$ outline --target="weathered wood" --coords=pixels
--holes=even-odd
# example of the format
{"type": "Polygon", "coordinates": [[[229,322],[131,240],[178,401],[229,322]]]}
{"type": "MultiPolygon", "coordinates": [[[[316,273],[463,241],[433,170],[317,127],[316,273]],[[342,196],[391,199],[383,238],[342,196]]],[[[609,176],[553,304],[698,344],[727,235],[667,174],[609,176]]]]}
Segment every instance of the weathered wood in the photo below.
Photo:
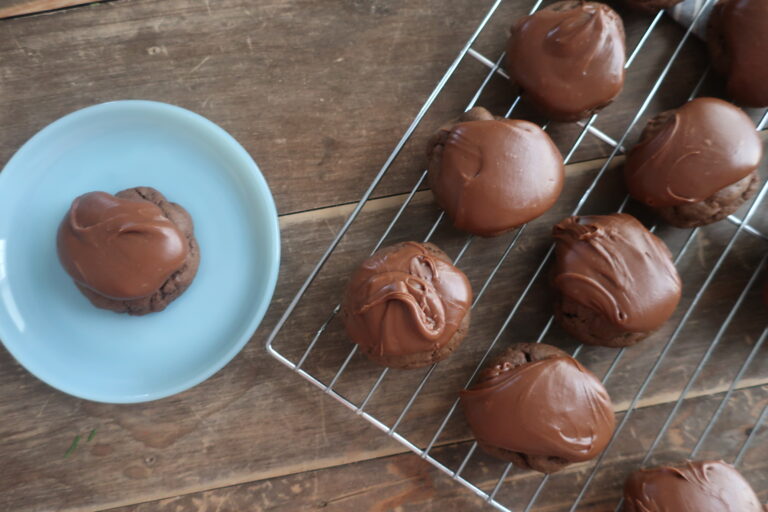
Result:
{"type": "MultiPolygon", "coordinates": [[[[133,0],[0,22],[0,127],[0,163],[39,128],[68,111],[99,101],[121,98],[157,99],[185,106],[210,117],[236,136],[258,160],[273,189],[281,213],[301,212],[281,217],[283,256],[279,287],[266,319],[242,354],[209,381],[176,397],[145,405],[115,406],[83,402],[48,389],[0,352],[0,511],[92,510],[166,498],[402,453],[403,449],[269,358],[262,348],[267,334],[348,214],[357,200],[491,1],[449,0],[432,9],[411,2],[278,0],[254,3],[243,0],[133,0]],[[65,457],[76,435],[83,436],[77,448],[65,457]]],[[[279,348],[295,358],[334,305],[351,269],[368,253],[401,201],[423,168],[423,142],[433,127],[462,110],[488,69],[467,57],[403,151],[370,202],[281,334],[279,348]]],[[[602,165],[600,160],[569,166],[565,193],[553,210],[529,226],[474,312],[471,333],[460,350],[435,371],[399,429],[417,443],[425,443],[511,309],[547,248],[550,225],[569,213],[602,165]]],[[[660,425],[765,249],[765,241],[743,235],[649,386],[610,460],[636,459],[660,425]]],[[[625,353],[607,384],[619,411],[626,407],[735,227],[722,223],[702,230],[681,262],[686,286],[680,310],[659,334],[625,353]]],[[[726,389],[765,324],[755,290],[703,370],[675,423],[706,419],[693,406],[726,389]]],[[[625,93],[599,116],[595,126],[619,138],[683,32],[665,17],[631,69],[625,93]]],[[[649,115],[683,102],[707,63],[700,41],[689,42],[649,109],[649,115]]],[[[498,349],[513,341],[535,339],[549,316],[550,300],[543,275],[500,338],[498,349]]],[[[390,372],[368,409],[389,424],[395,420],[425,372],[390,372]]],[[[308,360],[306,368],[328,382],[350,349],[335,321],[308,360]]],[[[474,241],[460,263],[477,290],[514,234],[495,239],[474,241]]],[[[387,242],[422,238],[438,214],[427,192],[418,194],[387,242]]],[[[426,499],[416,487],[384,487],[380,495],[363,492],[335,505],[340,510],[399,505],[426,499]]],[[[493,59],[503,46],[507,25],[529,7],[521,2],[505,2],[475,47],[493,59]]],[[[379,369],[357,356],[338,383],[339,391],[359,402],[379,374],[379,369]]],[[[618,171],[612,167],[585,206],[586,212],[611,212],[624,198],[618,171]]],[[[454,417],[439,441],[446,461],[454,466],[466,451],[469,434],[460,417],[454,417]]],[[[712,436],[707,454],[726,457],[753,417],[734,409],[726,417],[743,428],[712,436]]],[[[495,76],[479,101],[501,114],[513,99],[507,82],[495,76]]],[[[442,481],[430,498],[437,509],[455,502],[477,506],[467,492],[442,481]]],[[[601,376],[617,352],[606,349],[585,349],[579,358],[601,376]]],[[[738,388],[754,387],[768,380],[768,359],[760,353],[738,388]]],[[[443,222],[433,239],[455,256],[466,239],[443,222]]],[[[631,48],[651,21],[647,15],[624,12],[631,48]]],[[[607,154],[611,149],[589,135],[574,159],[583,160],[607,154]]],[[[349,493],[383,477],[376,461],[364,464],[349,493]]],[[[565,153],[580,128],[559,123],[549,129],[565,153]]],[[[573,492],[560,485],[542,503],[555,511],[573,492]]],[[[570,350],[576,345],[555,326],[544,340],[570,350]]],[[[469,466],[468,477],[493,485],[482,460],[469,466]]],[[[688,232],[664,228],[660,232],[676,252],[688,232]]],[[[533,479],[505,487],[505,500],[530,491],[533,479]]],[[[599,479],[589,500],[598,502],[615,491],[599,479]]],[[[342,469],[312,474],[322,482],[350,474],[342,469]]],[[[763,387],[757,396],[745,391],[756,415],[765,401],[763,387]]],[[[343,490],[331,485],[322,498],[332,505],[343,490]]],[[[718,79],[710,76],[703,91],[717,91],[718,79]]],[[[397,456],[405,465],[416,464],[411,456],[397,456]]],[[[524,105],[517,113],[537,119],[524,105]]],[[[302,489],[297,504],[310,499],[302,489]]],[[[766,457],[759,451],[755,469],[766,457]]]]}
{"type": "Polygon", "coordinates": [[[32,14],[92,3],[99,0],[4,0],[0,8],[0,19],[12,17],[32,14]]]}
{"type": "MultiPolygon", "coordinates": [[[[482,509],[482,501],[451,482],[448,477],[414,455],[403,454],[337,467],[188,495],[116,509],[110,512],[170,512],[215,510],[219,512],[261,511],[284,512],[320,510],[327,511],[414,511],[433,510],[462,512],[482,509]]],[[[718,450],[703,453],[704,457],[725,458],[731,462],[748,434],[747,418],[754,420],[761,404],[768,403],[768,390],[764,387],[739,391],[731,398],[724,421],[718,423],[711,435],[727,437],[729,443],[719,443],[718,450]]],[[[686,421],[676,421],[670,429],[669,442],[651,464],[675,463],[685,459],[721,395],[714,395],[691,401],[680,414],[686,421]]],[[[605,468],[595,485],[599,491],[588,494],[579,510],[600,511],[612,510],[617,501],[624,478],[640,464],[638,458],[616,455],[607,459],[605,468]]],[[[554,476],[533,511],[566,511],[570,505],[568,497],[574,495],[574,484],[579,485],[590,465],[584,464],[554,476]]],[[[740,469],[758,492],[763,502],[768,499],[768,428],[763,428],[740,469]]],[[[508,490],[515,491],[517,510],[524,506],[541,477],[530,471],[513,470],[501,489],[500,500],[508,490]]],[[[654,406],[639,412],[637,424],[638,441],[644,445],[650,442],[658,420],[666,411],[666,406],[654,406]]],[[[473,472],[481,475],[478,481],[483,488],[493,488],[499,475],[499,464],[484,457],[479,457],[472,467],[473,472]]],[[[440,458],[459,460],[468,448],[465,443],[441,448],[435,451],[440,458]]]]}
{"type": "MultiPolygon", "coordinates": [[[[255,4],[246,0],[135,0],[100,4],[50,16],[36,16],[5,21],[0,34],[0,125],[14,128],[0,132],[0,162],[4,162],[30,135],[65,113],[98,102],[132,97],[170,102],[200,112],[230,131],[259,162],[274,192],[281,214],[356,201],[487,9],[491,1],[451,0],[433,8],[402,0],[387,2],[376,0],[273,0],[255,4]]],[[[459,114],[481,84],[489,69],[467,56],[375,193],[379,197],[407,191],[424,165],[423,148],[428,134],[444,121],[459,114]]],[[[601,113],[595,125],[618,139],[683,33],[678,25],[664,18],[629,71],[625,93],[601,113]]],[[[702,42],[690,40],[649,109],[657,112],[683,102],[707,64],[702,42]]],[[[505,2],[475,45],[476,49],[495,60],[503,49],[509,24],[530,8],[525,2],[505,2]]],[[[506,80],[494,76],[478,102],[501,114],[508,109],[515,95],[506,80]]],[[[630,48],[635,45],[651,20],[651,16],[625,11],[630,48]]],[[[576,124],[554,123],[549,130],[565,152],[581,130],[576,124]]],[[[605,156],[611,148],[589,136],[574,157],[576,161],[605,156]]],[[[544,121],[523,104],[513,115],[544,121]]]]}
{"type": "MultiPolygon", "coordinates": [[[[33,16],[5,21],[0,32],[0,125],[15,127],[0,133],[0,162],[5,162],[21,144],[43,126],[66,113],[97,102],[129,98],[165,101],[197,111],[218,123],[235,136],[257,160],[271,185],[281,214],[356,200],[484,13],[491,1],[451,0],[441,6],[453,16],[440,16],[411,2],[280,0],[254,3],[246,0],[134,0],[102,4],[49,16],[33,16]]],[[[481,64],[469,59],[435,109],[441,118],[453,116],[467,100],[468,90],[476,88],[486,71],[481,64]]],[[[403,191],[396,184],[387,186],[384,195],[403,191]]],[[[412,154],[410,162],[421,161],[421,147],[412,154]]],[[[399,176],[400,182],[414,171],[399,176]]]]}
{"type": "Polygon", "coordinates": [[[147,404],[116,406],[84,402],[51,390],[19,367],[4,350],[0,352],[0,453],[6,463],[0,469],[0,510],[89,510],[209,488],[347,462],[351,450],[363,457],[395,453],[401,449],[389,440],[373,435],[367,426],[359,422],[285,370],[265,353],[262,342],[280,307],[287,300],[331,236],[328,228],[337,229],[341,217],[326,217],[312,223],[310,214],[300,214],[305,221],[282,223],[285,258],[275,303],[257,336],[233,362],[207,382],[179,396],[147,404]],[[76,434],[84,437],[72,455],[64,457],[76,434]],[[84,439],[94,428],[98,432],[90,443],[84,439]],[[296,431],[287,437],[287,427],[296,431]]]}
{"type": "MultiPolygon", "coordinates": [[[[242,354],[209,381],[181,395],[153,403],[127,406],[88,403],[54,392],[21,369],[4,351],[0,355],[0,449],[5,463],[0,470],[0,508],[18,511],[57,510],[91,510],[156,499],[394,454],[404,450],[272,360],[262,349],[265,336],[352,207],[342,206],[282,217],[284,260],[275,300],[264,323],[242,354]],[[76,434],[84,437],[70,457],[63,457],[76,434]],[[98,431],[90,443],[84,440],[93,428],[98,431]]],[[[599,161],[569,166],[565,196],[552,212],[530,226],[476,310],[470,336],[454,356],[439,366],[399,430],[419,442],[426,441],[496,330],[543,251],[549,225],[571,208],[600,165],[599,161]]],[[[644,407],[674,400],[723,315],[762,253],[763,242],[747,236],[738,243],[723,272],[730,278],[704,297],[702,305],[642,401],[644,407]]],[[[308,337],[329,312],[352,267],[363,257],[401,202],[401,196],[372,201],[308,294],[308,303],[318,307],[300,307],[283,332],[297,347],[285,347],[287,353],[306,345],[308,337]]],[[[738,320],[694,388],[695,395],[723,391],[751,347],[764,322],[758,310],[750,307],[738,320]]],[[[624,408],[675,322],[658,335],[628,352],[607,385],[618,406],[624,408]]],[[[687,301],[734,227],[723,223],[703,230],[684,261],[687,301]]],[[[393,372],[373,399],[369,410],[388,422],[395,420],[424,371],[393,372]]],[[[335,323],[307,361],[307,369],[327,380],[350,349],[335,323]]],[[[511,237],[475,241],[459,265],[466,270],[476,288],[511,237]]],[[[418,194],[390,241],[422,238],[437,212],[428,193],[418,194]]],[[[522,310],[524,320],[513,324],[499,343],[533,339],[550,311],[543,287],[522,310]]],[[[380,371],[362,358],[355,358],[337,386],[352,399],[361,398],[380,371]]],[[[616,352],[611,349],[589,349],[580,358],[600,375],[616,352]]],[[[464,236],[443,224],[434,239],[454,256],[464,241],[464,236]]],[[[451,421],[439,443],[449,444],[470,438],[460,416],[451,421]]],[[[740,387],[766,381],[768,359],[759,356],[740,387]]],[[[556,329],[547,341],[569,349],[575,345],[556,329]]]]}
{"type": "MultiPolygon", "coordinates": [[[[526,287],[549,245],[548,236],[552,224],[570,213],[598,169],[577,164],[567,172],[566,194],[549,213],[531,223],[474,310],[470,335],[450,359],[437,366],[398,429],[418,445],[428,443],[459,389],[470,375],[526,287]]],[[[730,256],[725,261],[712,286],[701,296],[684,329],[679,334],[639,404],[648,405],[661,396],[674,400],[682,389],[764,253],[765,242],[750,236],[739,236],[730,256]]],[[[650,371],[665,343],[681,320],[735,228],[723,223],[700,230],[679,264],[684,284],[683,301],[674,316],[660,331],[636,348],[624,351],[607,384],[617,406],[625,407],[633,398],[641,380],[650,371]]],[[[315,332],[306,325],[318,327],[333,307],[327,297],[340,297],[349,269],[366,254],[384,228],[373,229],[375,222],[385,226],[386,220],[373,204],[351,231],[308,292],[274,346],[296,362],[315,332]]],[[[754,289],[693,387],[693,393],[708,393],[727,386],[765,326],[759,305],[759,289],[754,289]]],[[[498,338],[496,352],[511,342],[536,340],[552,314],[545,270],[539,275],[517,313],[498,338]]],[[[389,373],[367,406],[367,410],[389,425],[394,424],[410,395],[426,373],[422,371],[389,373]]],[[[303,366],[324,382],[330,382],[350,350],[339,319],[333,319],[303,366]]],[[[460,262],[477,292],[515,233],[495,239],[474,239],[460,262]]],[[[355,356],[334,388],[354,403],[361,403],[380,373],[362,357],[355,356]]],[[[393,231],[387,243],[424,237],[437,214],[428,197],[417,198],[393,231]]],[[[603,201],[588,202],[586,212],[612,211],[622,200],[620,183],[609,178],[598,191],[603,201]]],[[[579,358],[598,375],[604,374],[618,352],[589,346],[583,350],[579,358]]],[[[452,255],[458,254],[467,237],[442,224],[432,239],[452,255]]],[[[690,231],[661,228],[658,232],[676,253],[690,231]]],[[[543,340],[573,351],[577,345],[555,325],[543,340]]],[[[440,440],[447,441],[468,436],[461,418],[453,418],[440,440]]],[[[747,375],[761,380],[768,372],[767,362],[757,359],[747,375]]],[[[613,169],[607,175],[616,177],[613,169]]]]}

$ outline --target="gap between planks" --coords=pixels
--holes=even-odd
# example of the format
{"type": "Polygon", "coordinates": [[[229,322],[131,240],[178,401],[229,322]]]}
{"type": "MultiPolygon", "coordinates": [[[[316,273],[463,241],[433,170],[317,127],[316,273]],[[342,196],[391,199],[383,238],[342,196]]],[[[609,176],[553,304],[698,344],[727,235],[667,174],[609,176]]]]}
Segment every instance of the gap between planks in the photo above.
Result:
{"type": "MultiPolygon", "coordinates": [[[[78,507],[66,510],[69,512],[106,512],[123,507],[134,506],[189,495],[255,483],[262,481],[310,472],[325,470],[356,463],[364,462],[412,453],[401,445],[393,442],[394,449],[383,448],[366,452],[364,457],[341,457],[314,464],[296,464],[283,467],[281,471],[265,471],[248,475],[235,479],[212,481],[205,485],[192,486],[180,488],[172,494],[162,493],[144,494],[139,501],[123,500],[112,503],[107,508],[97,509],[86,507],[78,507]]],[[[729,382],[710,389],[690,392],[686,397],[686,401],[704,396],[712,396],[724,393],[729,389],[729,382]]],[[[665,400],[650,399],[637,405],[635,409],[668,404],[676,400],[679,392],[659,395],[665,400]]],[[[734,388],[734,392],[760,388],[767,385],[768,379],[743,379],[742,384],[734,388]]],[[[434,449],[458,445],[472,441],[472,438],[467,437],[434,444],[434,449]]],[[[574,464],[565,469],[562,474],[582,471],[591,461],[578,464],[574,464]]],[[[527,472],[508,476],[509,481],[530,476],[527,472]]],[[[628,404],[623,402],[613,407],[618,412],[625,411],[628,404]]],[[[360,421],[354,414],[350,417],[350,421],[360,421]]],[[[376,435],[382,435],[379,431],[375,430],[376,435]]],[[[497,477],[488,481],[496,482],[497,477]]]]}
{"type": "MultiPolygon", "coordinates": [[[[342,216],[346,218],[356,207],[357,201],[330,206],[283,214],[279,217],[280,227],[284,228],[309,221],[327,219],[342,216]]],[[[376,211],[399,206],[407,196],[409,192],[369,199],[366,204],[367,211],[376,211]]],[[[566,165],[565,170],[566,176],[575,174],[579,174],[600,168],[609,158],[598,158],[566,165]]],[[[625,155],[616,155],[612,161],[609,168],[613,169],[624,164],[625,155]]],[[[423,200],[431,192],[427,189],[416,192],[414,199],[423,200]]],[[[768,129],[758,133],[764,142],[768,141],[768,129]]]]}
{"type": "MultiPolygon", "coordinates": [[[[294,226],[301,223],[341,217],[345,218],[356,208],[357,202],[352,202],[309,210],[284,214],[279,217],[279,221],[281,229],[294,226]]],[[[369,199],[365,206],[366,212],[375,211],[399,207],[407,196],[408,192],[404,193],[369,199]]],[[[600,158],[566,165],[566,175],[579,174],[600,168],[605,162],[607,158],[600,158]]],[[[431,195],[429,189],[417,191],[414,197],[414,201],[425,200],[431,195]]],[[[620,165],[623,161],[624,156],[616,156],[610,168],[620,165]]]]}
{"type": "Polygon", "coordinates": [[[50,12],[88,4],[102,3],[105,0],[4,0],[4,5],[0,7],[0,19],[10,18],[50,12]]]}

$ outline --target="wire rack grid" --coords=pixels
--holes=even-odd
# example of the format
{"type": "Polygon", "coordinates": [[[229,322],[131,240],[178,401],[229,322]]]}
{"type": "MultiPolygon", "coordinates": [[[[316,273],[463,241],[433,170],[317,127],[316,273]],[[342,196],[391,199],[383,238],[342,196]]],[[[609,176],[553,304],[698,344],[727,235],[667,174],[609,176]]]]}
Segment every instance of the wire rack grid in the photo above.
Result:
{"type": "MultiPolygon", "coordinates": [[[[435,416],[434,433],[427,442],[416,441],[400,431],[402,423],[439,365],[430,366],[418,381],[394,420],[388,423],[366,409],[391,372],[383,368],[361,400],[352,399],[334,389],[355,357],[358,348],[354,345],[330,378],[322,379],[305,368],[308,358],[320,345],[326,331],[340,310],[340,305],[336,304],[302,349],[292,355],[283,350],[277,337],[327,263],[414,132],[464,60],[469,56],[489,68],[484,78],[466,106],[467,110],[474,106],[494,75],[506,76],[500,67],[504,54],[493,61],[472,47],[504,0],[495,0],[461,50],[432,91],[394,149],[290,303],[268,338],[267,349],[272,356],[335,399],[466,487],[499,511],[532,510],[545,492],[552,476],[542,476],[525,503],[520,499],[499,499],[500,491],[508,480],[513,465],[505,464],[492,486],[481,485],[464,475],[469,463],[476,455],[477,442],[471,442],[464,456],[451,464],[432,455],[441,435],[455,415],[459,402],[458,398],[447,402],[435,416]]],[[[694,293],[646,374],[640,381],[620,419],[609,445],[585,472],[569,509],[573,511],[579,507],[601,468],[605,458],[638,408],[643,397],[710,286],[718,276],[734,246],[746,236],[760,242],[763,252],[768,252],[768,239],[763,228],[753,224],[768,193],[766,182],[741,216],[731,215],[728,219],[734,229],[718,254],[712,256],[713,264],[694,293]]],[[[572,145],[564,153],[565,164],[569,163],[587,135],[593,136],[613,149],[587,186],[571,213],[575,215],[580,213],[614,161],[624,150],[624,144],[633,129],[644,116],[692,32],[690,27],[684,32],[620,137],[616,140],[597,128],[595,122],[599,113],[579,123],[580,129],[572,145]]],[[[747,303],[766,267],[767,256],[754,268],[719,327],[715,329],[705,351],[671,404],[663,423],[643,453],[640,465],[648,463],[664,438],[729,329],[744,311],[750,309],[747,303]]],[[[705,441],[726,410],[729,402],[768,338],[768,325],[755,336],[754,342],[732,380],[727,384],[688,456],[694,458],[701,454],[705,441]]],[[[534,286],[544,272],[555,247],[551,243],[496,332],[481,352],[468,379],[459,384],[468,387],[502,338],[534,286]]],[[[523,238],[528,226],[522,225],[514,234],[475,295],[471,308],[476,309],[493,281],[523,238]]],[[[406,211],[425,181],[427,173],[423,171],[370,252],[378,250],[403,220],[406,211]]],[[[739,466],[768,417],[768,403],[762,409],[732,462],[739,466]]],[[[661,10],[650,22],[627,58],[626,69],[630,68],[666,14],[661,10]]],[[[678,265],[699,236],[700,228],[689,230],[674,258],[678,265]]],[[[621,348],[615,352],[602,377],[603,384],[611,378],[626,352],[621,348]]],[[[467,236],[453,261],[458,264],[473,242],[475,237],[467,236]]],[[[424,241],[431,240],[444,219],[442,211],[428,230],[424,241]]],[[[543,341],[553,325],[553,316],[549,315],[535,342],[543,341]]],[[[709,72],[707,68],[691,92],[690,98],[696,97],[709,72]]],[[[762,131],[768,124],[768,108],[759,117],[756,128],[762,131]]],[[[692,27],[714,0],[706,0],[693,20],[692,27]]],[[[521,99],[518,95],[505,113],[506,118],[513,114],[521,99]]],[[[626,195],[617,210],[624,211],[631,202],[626,195]]],[[[585,346],[579,345],[572,350],[573,357],[579,357],[585,346]]],[[[542,0],[537,0],[530,10],[531,14],[542,6],[542,0]]],[[[621,510],[621,500],[614,510],[621,510]]]]}

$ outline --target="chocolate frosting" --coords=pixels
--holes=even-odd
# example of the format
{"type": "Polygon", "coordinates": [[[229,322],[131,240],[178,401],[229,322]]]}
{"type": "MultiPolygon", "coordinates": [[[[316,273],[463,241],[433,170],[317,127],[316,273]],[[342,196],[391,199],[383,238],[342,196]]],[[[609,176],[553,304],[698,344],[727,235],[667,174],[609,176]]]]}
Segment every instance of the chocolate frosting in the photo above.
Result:
{"type": "Polygon", "coordinates": [[[564,121],[574,120],[584,117],[613,100],[620,92],[624,83],[625,40],[623,24],[618,14],[605,4],[594,2],[562,2],[520,19],[512,28],[507,47],[507,68],[513,81],[519,84],[525,91],[529,98],[554,119],[564,121]]]}
{"type": "Polygon", "coordinates": [[[762,144],[753,124],[747,115],[739,108],[727,102],[713,98],[696,98],[668,115],[661,125],[653,127],[652,133],[644,133],[643,140],[631,149],[627,156],[624,169],[625,181],[632,197],[652,207],[671,206],[702,201],[721,189],[739,181],[754,171],[759,164],[762,154],[762,144]]]}
{"type": "Polygon", "coordinates": [[[768,47],[768,3],[764,0],[728,0],[718,5],[716,14],[719,18],[721,42],[725,46],[727,63],[727,92],[739,103],[754,107],[768,107],[768,59],[765,54],[768,47]]]}
{"type": "Polygon", "coordinates": [[[587,461],[600,453],[610,440],[615,422],[611,401],[600,381],[573,358],[565,356],[530,362],[514,367],[508,363],[483,370],[476,385],[460,394],[466,418],[478,442],[525,454],[561,458],[570,462],[587,461]]]}
{"type": "Polygon", "coordinates": [[[563,186],[564,168],[562,156],[548,135],[536,125],[527,121],[502,119],[463,122],[454,125],[443,142],[441,159],[438,170],[430,166],[430,185],[440,207],[444,209],[458,229],[484,236],[498,235],[536,218],[550,208],[558,198],[563,186]]]}
{"type": "Polygon", "coordinates": [[[106,297],[117,299],[133,299],[147,296],[157,291],[171,275],[183,265],[189,250],[185,237],[169,219],[165,217],[159,207],[147,201],[122,199],[104,192],[90,192],[75,199],[58,229],[57,244],[59,258],[66,271],[77,283],[106,297]]]}
{"type": "Polygon", "coordinates": [[[667,466],[636,471],[627,479],[624,490],[625,503],[624,512],[763,512],[767,509],[761,504],[749,484],[733,466],[722,461],[688,461],[684,465],[673,467],[667,466]]]}
{"type": "Polygon", "coordinates": [[[681,281],[666,245],[630,214],[618,214],[568,217],[553,228],[553,236],[557,240],[556,257],[552,281],[555,288],[562,294],[584,306],[598,312],[615,325],[631,332],[645,332],[654,330],[664,323],[675,310],[681,296],[681,281]]]}
{"type": "Polygon", "coordinates": [[[364,262],[352,277],[347,289],[344,306],[346,330],[352,341],[379,355],[404,355],[438,349],[446,344],[456,332],[469,309],[472,298],[471,287],[465,275],[450,263],[435,256],[425,245],[415,242],[408,242],[380,250],[364,262]]]}

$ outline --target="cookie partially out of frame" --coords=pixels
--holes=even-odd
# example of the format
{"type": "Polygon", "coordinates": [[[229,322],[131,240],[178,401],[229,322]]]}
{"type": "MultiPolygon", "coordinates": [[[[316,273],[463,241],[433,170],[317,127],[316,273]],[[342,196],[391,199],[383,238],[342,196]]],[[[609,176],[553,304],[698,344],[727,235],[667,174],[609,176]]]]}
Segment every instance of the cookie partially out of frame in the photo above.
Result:
{"type": "Polygon", "coordinates": [[[764,0],[720,0],[712,11],[707,29],[707,41],[713,65],[717,71],[724,76],[729,97],[738,104],[756,108],[768,106],[768,60],[765,55],[768,48],[768,3],[764,0]]]}
{"type": "Polygon", "coordinates": [[[763,505],[748,482],[733,466],[722,461],[687,461],[678,465],[636,470],[627,478],[624,489],[624,512],[645,512],[649,511],[670,512],[767,512],[768,506],[763,505]]]}

